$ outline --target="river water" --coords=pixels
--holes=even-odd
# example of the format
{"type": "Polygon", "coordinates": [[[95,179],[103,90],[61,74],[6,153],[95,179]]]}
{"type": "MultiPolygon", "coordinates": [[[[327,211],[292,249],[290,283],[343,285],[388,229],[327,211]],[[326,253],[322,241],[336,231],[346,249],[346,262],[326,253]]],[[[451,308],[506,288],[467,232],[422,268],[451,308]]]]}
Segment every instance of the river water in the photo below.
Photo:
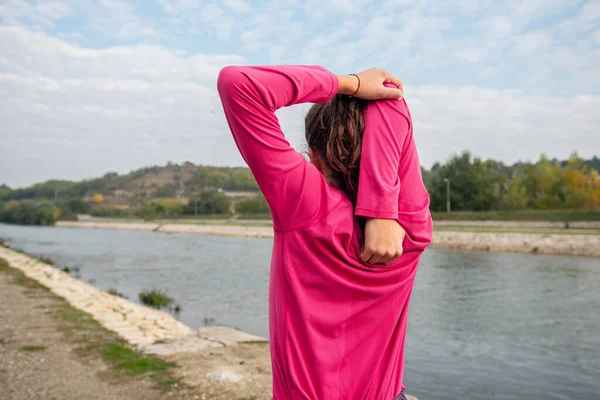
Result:
{"type": "MultiPolygon", "coordinates": [[[[405,384],[410,392],[423,400],[478,399],[600,399],[600,264],[599,259],[503,253],[464,253],[429,249],[422,257],[411,303],[407,342],[405,384]]],[[[207,322],[235,327],[254,334],[268,336],[267,300],[271,239],[254,239],[129,231],[9,226],[0,224],[0,237],[10,240],[13,246],[33,255],[43,255],[52,258],[58,266],[80,267],[81,278],[104,290],[114,288],[136,302],[138,293],[146,288],[165,289],[183,309],[178,319],[193,327],[201,327],[207,322]]]]}

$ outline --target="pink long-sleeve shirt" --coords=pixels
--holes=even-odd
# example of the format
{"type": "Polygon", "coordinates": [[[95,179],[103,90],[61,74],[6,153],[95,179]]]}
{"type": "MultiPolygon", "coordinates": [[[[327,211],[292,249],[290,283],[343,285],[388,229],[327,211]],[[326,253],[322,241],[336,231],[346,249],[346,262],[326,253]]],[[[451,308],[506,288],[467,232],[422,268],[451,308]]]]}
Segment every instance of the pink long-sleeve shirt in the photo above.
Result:
{"type": "Polygon", "coordinates": [[[254,175],[270,206],[274,224],[274,239],[270,273],[269,303],[270,344],[273,374],[273,399],[278,400],[298,399],[323,400],[391,400],[403,390],[404,348],[409,302],[419,257],[430,242],[432,228],[429,210],[429,197],[422,182],[420,166],[413,138],[410,114],[404,100],[371,102],[366,109],[358,196],[356,210],[344,193],[328,184],[323,175],[287,142],[274,112],[279,108],[305,102],[326,103],[336,94],[339,84],[336,76],[318,66],[279,66],[275,67],[225,67],[219,75],[218,86],[226,117],[238,148],[254,175]],[[396,219],[406,231],[402,256],[390,266],[365,264],[360,258],[363,235],[354,214],[368,217],[396,219]]]}

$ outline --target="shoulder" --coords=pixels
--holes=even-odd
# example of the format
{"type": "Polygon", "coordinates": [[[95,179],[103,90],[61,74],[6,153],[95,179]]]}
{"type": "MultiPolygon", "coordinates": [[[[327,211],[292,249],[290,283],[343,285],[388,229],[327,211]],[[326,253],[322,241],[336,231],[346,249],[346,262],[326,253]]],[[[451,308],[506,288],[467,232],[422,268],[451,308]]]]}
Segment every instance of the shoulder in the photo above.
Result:
{"type": "Polygon", "coordinates": [[[365,119],[381,117],[395,119],[401,118],[406,120],[410,125],[411,121],[411,117],[406,100],[404,99],[399,100],[393,99],[395,100],[385,100],[369,101],[365,107],[364,114],[365,119]]]}

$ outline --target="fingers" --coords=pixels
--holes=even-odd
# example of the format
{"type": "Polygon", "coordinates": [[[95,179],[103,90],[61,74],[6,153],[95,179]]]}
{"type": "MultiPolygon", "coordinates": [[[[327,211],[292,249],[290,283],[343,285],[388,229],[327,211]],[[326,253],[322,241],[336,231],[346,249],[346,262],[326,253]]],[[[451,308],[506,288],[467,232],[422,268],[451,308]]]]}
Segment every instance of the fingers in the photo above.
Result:
{"type": "Polygon", "coordinates": [[[368,246],[365,246],[362,252],[361,253],[361,258],[363,262],[370,264],[375,264],[379,263],[382,257],[382,254],[375,249],[368,246]]]}
{"type": "Polygon", "coordinates": [[[396,100],[402,99],[403,95],[403,91],[399,89],[384,87],[385,92],[383,92],[384,96],[383,98],[388,99],[398,99],[396,100]]]}
{"type": "Polygon", "coordinates": [[[402,251],[399,252],[395,254],[395,255],[385,262],[385,265],[389,265],[393,263],[398,259],[399,259],[402,254],[402,251]]]}
{"type": "Polygon", "coordinates": [[[396,261],[402,254],[402,250],[396,251],[391,251],[393,250],[386,251],[378,249],[370,249],[369,247],[365,247],[361,253],[361,260],[366,263],[371,264],[380,264],[389,265],[396,261]]]}
{"type": "Polygon", "coordinates": [[[381,256],[374,254],[367,262],[367,263],[372,264],[378,264],[382,263],[381,258],[381,256]]]}
{"type": "Polygon", "coordinates": [[[374,251],[368,247],[364,247],[362,251],[360,256],[362,261],[365,262],[369,262],[369,261],[374,254],[374,251]]]}
{"type": "Polygon", "coordinates": [[[383,74],[385,79],[384,83],[391,83],[397,87],[397,89],[391,88],[386,88],[385,99],[401,99],[403,96],[403,86],[401,80],[391,74],[386,70],[381,70],[382,74],[383,74]]]}
{"type": "Polygon", "coordinates": [[[386,78],[385,83],[391,83],[395,85],[396,87],[402,91],[403,91],[403,86],[401,80],[396,77],[385,70],[381,71],[383,72],[386,78]]]}

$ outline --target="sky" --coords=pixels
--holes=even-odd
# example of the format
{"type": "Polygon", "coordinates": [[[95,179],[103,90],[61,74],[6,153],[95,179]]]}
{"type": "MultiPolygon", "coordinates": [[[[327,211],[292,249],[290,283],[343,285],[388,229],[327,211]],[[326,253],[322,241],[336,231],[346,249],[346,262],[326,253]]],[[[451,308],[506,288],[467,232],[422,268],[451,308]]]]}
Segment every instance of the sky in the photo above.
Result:
{"type": "MultiPolygon", "coordinates": [[[[467,149],[481,158],[492,158],[508,163],[537,160],[542,153],[562,160],[575,151],[585,158],[600,154],[600,0],[297,0],[254,1],[246,0],[28,0],[0,0],[0,183],[21,187],[49,179],[81,179],[101,176],[110,171],[125,173],[143,166],[189,161],[205,165],[244,165],[228,130],[216,91],[216,78],[221,67],[232,64],[319,64],[337,74],[353,73],[375,66],[389,70],[404,82],[406,99],[412,112],[416,140],[422,164],[427,168],[467,149]]],[[[292,145],[302,150],[303,116],[309,106],[300,105],[278,111],[280,122],[292,145]]]]}

